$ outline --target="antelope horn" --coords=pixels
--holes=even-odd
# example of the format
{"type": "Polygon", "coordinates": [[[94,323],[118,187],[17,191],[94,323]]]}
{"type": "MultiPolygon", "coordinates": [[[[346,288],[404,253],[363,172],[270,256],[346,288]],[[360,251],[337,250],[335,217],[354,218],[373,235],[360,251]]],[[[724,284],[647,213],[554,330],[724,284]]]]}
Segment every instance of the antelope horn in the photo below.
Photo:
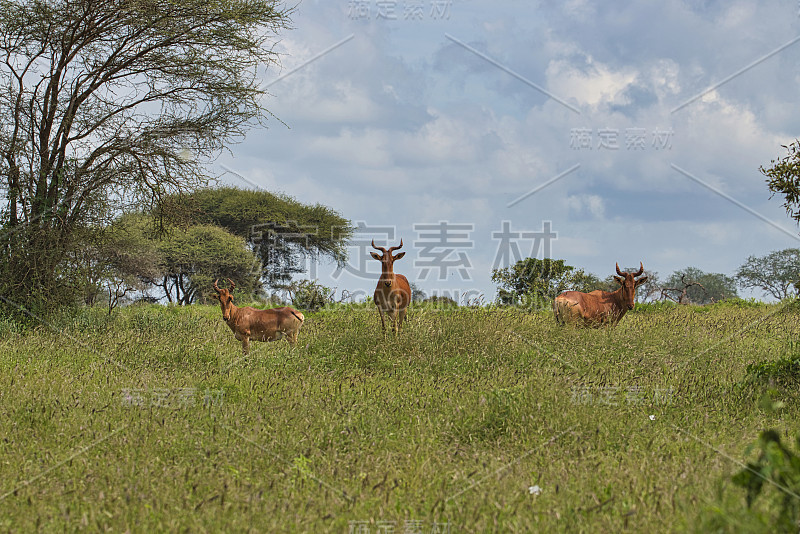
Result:
{"type": "Polygon", "coordinates": [[[384,253],[386,252],[386,249],[382,247],[379,247],[374,244],[374,240],[373,238],[371,245],[372,243],[372,247],[384,253]]]}
{"type": "Polygon", "coordinates": [[[403,242],[401,237],[400,245],[395,247],[390,247],[387,251],[391,253],[395,250],[401,249],[403,246],[403,242]]]}
{"type": "Polygon", "coordinates": [[[232,291],[236,287],[234,282],[229,278],[227,279],[230,283],[230,287],[229,291],[232,291]]]}
{"type": "Polygon", "coordinates": [[[623,276],[625,275],[625,273],[621,271],[618,265],[618,263],[616,263],[616,271],[618,275],[623,276]]]}
{"type": "Polygon", "coordinates": [[[213,284],[213,288],[219,293],[221,291],[217,285],[218,279],[216,279],[213,284]]]}
{"type": "Polygon", "coordinates": [[[644,271],[642,262],[640,260],[640,270],[633,274],[634,277],[637,277],[643,274],[643,270],[644,271]]]}

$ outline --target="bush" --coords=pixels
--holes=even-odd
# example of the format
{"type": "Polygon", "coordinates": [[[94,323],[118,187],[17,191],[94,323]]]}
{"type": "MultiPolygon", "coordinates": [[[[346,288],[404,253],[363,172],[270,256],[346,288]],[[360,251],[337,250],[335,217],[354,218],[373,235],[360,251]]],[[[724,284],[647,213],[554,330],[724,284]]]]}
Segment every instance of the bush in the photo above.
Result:
{"type": "MultiPolygon", "coordinates": [[[[785,532],[797,532],[797,525],[800,518],[800,500],[796,497],[800,489],[800,456],[782,444],[778,432],[772,430],[762,431],[757,443],[748,447],[747,453],[758,446],[760,453],[755,462],[749,462],[746,467],[733,476],[733,483],[747,490],[746,500],[748,509],[751,509],[757,498],[764,493],[765,482],[770,483],[770,487],[774,490],[769,492],[773,499],[777,501],[777,514],[772,517],[772,525],[777,530],[785,532]]],[[[796,446],[800,447],[800,434],[796,438],[796,446]]]]}
{"type": "Polygon", "coordinates": [[[335,290],[331,289],[320,284],[316,281],[308,280],[301,280],[303,281],[293,283],[289,289],[293,306],[305,310],[316,311],[333,302],[333,295],[335,290]]]}
{"type": "Polygon", "coordinates": [[[25,329],[26,323],[17,320],[10,314],[4,313],[0,308],[0,336],[12,333],[22,333],[25,329]]]}
{"type": "MultiPolygon", "coordinates": [[[[778,432],[773,429],[761,432],[758,440],[745,448],[745,456],[750,454],[758,448],[759,454],[755,461],[749,462],[731,478],[734,485],[746,490],[745,501],[747,507],[741,507],[741,501],[729,495],[724,495],[721,486],[717,498],[717,504],[706,508],[699,530],[701,532],[737,533],[742,532],[772,533],[777,532],[797,532],[797,526],[800,519],[800,501],[797,497],[800,492],[800,456],[782,443],[778,432]]],[[[795,439],[796,447],[800,448],[800,434],[795,439]]]]}
{"type": "Polygon", "coordinates": [[[793,355],[776,360],[766,361],[759,363],[749,364],[746,369],[746,376],[749,382],[765,385],[775,386],[790,389],[797,389],[800,385],[800,355],[793,355]]]}

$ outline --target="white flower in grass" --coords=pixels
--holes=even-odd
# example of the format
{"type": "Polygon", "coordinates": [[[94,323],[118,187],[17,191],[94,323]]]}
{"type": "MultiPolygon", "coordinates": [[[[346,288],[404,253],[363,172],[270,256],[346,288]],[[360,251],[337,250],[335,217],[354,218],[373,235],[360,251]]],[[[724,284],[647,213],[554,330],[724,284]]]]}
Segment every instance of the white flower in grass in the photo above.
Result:
{"type": "Polygon", "coordinates": [[[649,415],[649,419],[652,421],[655,420],[655,415],[649,415]]]}
{"type": "Polygon", "coordinates": [[[541,494],[542,490],[539,485],[533,485],[535,486],[531,486],[528,488],[529,494],[535,495],[537,496],[541,494]]]}

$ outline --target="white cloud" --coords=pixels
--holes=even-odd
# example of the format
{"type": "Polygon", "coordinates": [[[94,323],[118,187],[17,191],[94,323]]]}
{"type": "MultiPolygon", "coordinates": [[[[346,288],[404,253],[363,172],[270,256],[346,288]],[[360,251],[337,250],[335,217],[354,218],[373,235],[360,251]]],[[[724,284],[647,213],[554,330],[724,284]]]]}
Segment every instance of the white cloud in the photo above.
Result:
{"type": "Polygon", "coordinates": [[[669,96],[679,95],[681,91],[680,78],[680,67],[674,60],[661,58],[655,61],[648,71],[649,83],[658,96],[660,101],[662,101],[669,96]]]}
{"type": "Polygon", "coordinates": [[[740,1],[738,2],[733,2],[723,11],[719,17],[719,23],[723,28],[731,30],[739,30],[742,26],[751,24],[754,18],[758,16],[757,7],[754,3],[747,1],[740,1]]]}
{"type": "Polygon", "coordinates": [[[370,97],[365,88],[356,86],[351,81],[339,81],[333,84],[328,94],[318,95],[318,99],[310,99],[307,106],[302,107],[303,112],[298,115],[304,118],[328,122],[367,123],[377,118],[380,113],[380,108],[370,97]]]}
{"type": "Polygon", "coordinates": [[[605,205],[602,197],[595,195],[571,195],[566,198],[566,203],[569,210],[579,214],[588,213],[592,218],[599,219],[603,219],[605,214],[605,205]]]}
{"type": "Polygon", "coordinates": [[[481,144],[486,124],[471,122],[460,117],[447,115],[436,109],[429,109],[428,112],[433,118],[418,130],[412,133],[397,133],[398,141],[396,147],[398,159],[405,159],[411,162],[433,164],[452,163],[457,162],[464,163],[476,160],[485,152],[481,144]]]}
{"type": "Polygon", "coordinates": [[[631,266],[639,262],[665,276],[690,264],[714,272],[732,272],[747,256],[796,245],[789,238],[671,168],[673,163],[789,228],[778,198],[770,201],[757,167],[776,157],[800,126],[794,108],[797,51],[791,47],[672,114],[670,110],[796,36],[795,8],[743,2],[707,5],[703,10],[684,2],[635,2],[619,10],[582,0],[551,6],[502,1],[491,4],[453,3],[451,19],[392,22],[348,19],[346,8],[312,1],[303,4],[295,27],[281,45],[286,54],[283,73],[303,67],[271,87],[268,108],[291,127],[252,132],[244,143],[233,148],[237,162],[253,180],[306,201],[328,204],[350,219],[392,225],[413,240],[413,222],[474,222],[474,284],[491,294],[488,270],[497,245],[489,238],[503,220],[511,220],[515,229],[538,230],[543,220],[551,220],[559,235],[552,254],[603,277],[613,272],[614,261],[631,266]],[[621,137],[618,150],[576,150],[569,145],[571,128],[616,129],[621,137]],[[484,51],[506,67],[580,108],[578,115],[507,72],[443,37],[446,32],[484,51]],[[644,150],[627,150],[624,139],[626,128],[645,128],[647,137],[644,150]],[[581,168],[510,208],[506,204],[579,163],[581,168]],[[657,128],[674,132],[668,149],[655,150],[651,138],[657,128]],[[351,33],[356,37],[329,54],[310,63],[305,62],[351,33]]]}
{"type": "Polygon", "coordinates": [[[625,91],[636,81],[638,74],[636,69],[628,68],[616,70],[596,61],[588,55],[580,66],[571,61],[563,59],[552,60],[548,66],[546,73],[549,90],[558,97],[567,101],[574,100],[579,104],[596,108],[601,104],[610,105],[625,105],[630,102],[625,95],[625,91]]]}

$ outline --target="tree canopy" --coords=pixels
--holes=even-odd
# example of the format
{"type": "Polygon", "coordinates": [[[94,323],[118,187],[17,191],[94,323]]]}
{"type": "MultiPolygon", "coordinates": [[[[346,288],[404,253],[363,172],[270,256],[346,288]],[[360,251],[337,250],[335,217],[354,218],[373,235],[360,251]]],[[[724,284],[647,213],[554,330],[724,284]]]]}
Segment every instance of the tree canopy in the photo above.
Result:
{"type": "Polygon", "coordinates": [[[29,294],[36,288],[48,293],[58,285],[57,274],[72,245],[75,229],[109,218],[127,205],[149,203],[169,193],[191,189],[207,181],[206,165],[225,145],[242,137],[250,124],[268,117],[263,105],[264,90],[259,86],[258,69],[278,61],[271,44],[290,24],[291,10],[283,9],[276,0],[137,0],[129,3],[110,0],[0,0],[0,168],[5,204],[0,211],[3,232],[4,280],[12,280],[29,294]]]}
{"type": "Polygon", "coordinates": [[[76,283],[83,288],[84,300],[91,305],[101,289],[123,284],[136,289],[156,289],[170,302],[185,304],[204,300],[205,293],[215,278],[235,280],[238,289],[247,293],[262,293],[264,281],[293,295],[297,293],[299,285],[291,283],[292,274],[306,270],[306,255],[315,260],[325,256],[340,262],[346,261],[346,241],[352,234],[352,224],[331,208],[321,205],[306,205],[288,196],[228,187],[203,189],[187,194],[165,196],[153,211],[123,214],[110,225],[89,227],[85,232],[84,246],[72,255],[72,266],[79,279],[76,283]]]}
{"type": "Polygon", "coordinates": [[[287,195],[278,195],[265,191],[244,190],[232,187],[204,188],[187,195],[172,195],[163,199],[157,211],[160,217],[165,218],[180,226],[194,224],[211,224],[219,226],[247,241],[262,263],[261,275],[264,282],[272,288],[286,287],[293,274],[305,271],[305,257],[319,258],[324,257],[343,265],[347,258],[347,240],[353,236],[353,224],[331,208],[320,204],[310,205],[304,204],[287,195]]]}
{"type": "Polygon", "coordinates": [[[737,270],[736,279],[740,287],[744,288],[759,289],[777,299],[784,299],[800,291],[800,248],[789,248],[779,251],[774,251],[762,257],[750,256],[742,266],[737,270]]]}
{"type": "Polygon", "coordinates": [[[214,280],[230,278],[236,281],[237,288],[247,292],[256,291],[259,287],[260,263],[241,237],[237,236],[218,226],[203,224],[182,228],[174,227],[160,232],[153,227],[151,217],[143,214],[131,214],[119,218],[105,233],[106,255],[102,256],[110,266],[115,276],[125,279],[136,278],[147,286],[157,288],[168,301],[180,304],[188,304],[203,300],[214,280]]]}
{"type": "Polygon", "coordinates": [[[676,271],[665,281],[662,290],[662,296],[683,304],[691,303],[704,305],[726,299],[738,297],[736,282],[734,278],[720,273],[707,273],[696,267],[688,267],[681,270],[676,271]]]}

